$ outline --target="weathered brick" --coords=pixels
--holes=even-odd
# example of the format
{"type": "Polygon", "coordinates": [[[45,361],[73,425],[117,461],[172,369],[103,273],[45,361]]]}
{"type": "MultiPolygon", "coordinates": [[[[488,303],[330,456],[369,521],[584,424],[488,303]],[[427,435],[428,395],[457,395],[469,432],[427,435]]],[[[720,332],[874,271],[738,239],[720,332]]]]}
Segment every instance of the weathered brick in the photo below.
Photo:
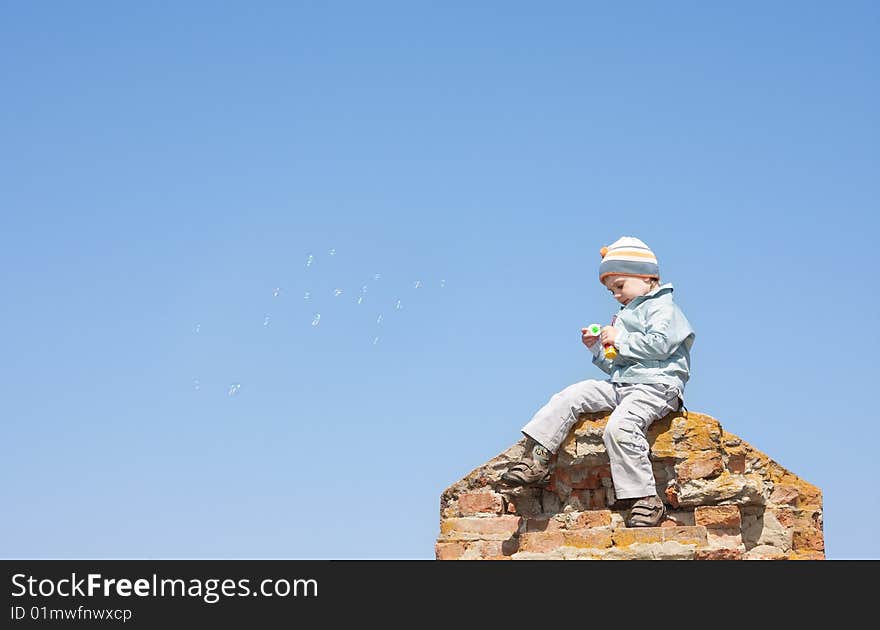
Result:
{"type": "Polygon", "coordinates": [[[577,425],[558,455],[555,482],[550,489],[526,488],[511,490],[499,489],[499,473],[521,454],[525,439],[447,488],[441,496],[441,532],[436,541],[435,556],[439,559],[824,559],[822,493],[734,435],[723,431],[715,419],[698,413],[672,414],[652,425],[649,436],[651,464],[658,490],[672,510],[657,528],[624,528],[622,518],[627,513],[615,496],[602,434],[608,420],[607,412],[577,425]]]}
{"type": "Polygon", "coordinates": [[[743,560],[743,553],[742,549],[730,548],[717,548],[715,549],[699,549],[695,550],[694,560],[743,560]]]}
{"type": "Polygon", "coordinates": [[[713,528],[707,530],[707,542],[709,547],[714,548],[744,549],[744,545],[742,535],[740,529],[725,529],[713,528]]]}
{"type": "Polygon", "coordinates": [[[822,532],[812,528],[796,528],[793,533],[792,544],[793,551],[800,553],[809,552],[815,552],[824,554],[824,540],[822,532]]]}
{"type": "Polygon", "coordinates": [[[517,539],[508,540],[478,540],[468,541],[438,542],[435,546],[435,555],[437,560],[508,560],[517,550],[517,539]]]}
{"type": "Polygon", "coordinates": [[[787,505],[796,506],[799,495],[798,489],[796,486],[784,484],[776,484],[769,498],[769,503],[776,505],[787,505]]]}
{"type": "Polygon", "coordinates": [[[577,513],[570,513],[567,528],[571,530],[599,527],[610,526],[611,522],[611,510],[603,509],[605,510],[594,510],[577,513]]]}
{"type": "Polygon", "coordinates": [[[458,500],[459,512],[461,516],[468,516],[480,513],[484,513],[501,514],[503,510],[503,501],[500,494],[489,492],[481,492],[477,493],[466,493],[459,496],[458,500]]]}
{"type": "Polygon", "coordinates": [[[716,477],[724,471],[722,459],[720,453],[709,453],[692,457],[678,464],[676,468],[676,472],[678,479],[682,482],[697,479],[716,477]]]}
{"type": "Polygon", "coordinates": [[[638,543],[660,543],[663,539],[663,528],[621,528],[614,531],[612,537],[614,546],[619,547],[624,547],[638,543]]]}
{"type": "Polygon", "coordinates": [[[676,454],[683,453],[705,451],[717,451],[720,455],[721,439],[721,427],[718,421],[704,414],[688,413],[687,417],[673,423],[673,431],[676,444],[676,454]]]}
{"type": "Polygon", "coordinates": [[[822,494],[820,489],[810,484],[799,480],[797,485],[799,492],[798,503],[798,507],[805,508],[821,508],[822,502],[822,494]]]}
{"type": "Polygon", "coordinates": [[[676,454],[676,450],[673,433],[670,429],[672,425],[673,418],[678,416],[671,414],[663,418],[656,421],[650,425],[647,434],[647,439],[650,445],[650,455],[654,458],[673,458],[676,454]]]}
{"type": "Polygon", "coordinates": [[[820,551],[802,550],[804,551],[792,551],[787,554],[787,559],[792,560],[824,560],[825,558],[824,552],[820,551]]]}
{"type": "Polygon", "coordinates": [[[501,541],[478,541],[469,544],[476,545],[479,550],[480,559],[508,559],[518,550],[518,545],[515,539],[501,541]]]}
{"type": "Polygon", "coordinates": [[[659,525],[661,527],[669,527],[692,526],[696,525],[693,511],[676,511],[668,511],[659,525]]]}
{"type": "Polygon", "coordinates": [[[784,560],[789,558],[786,553],[780,549],[769,545],[759,545],[747,551],[743,556],[743,560],[784,560]]]}
{"type": "Polygon", "coordinates": [[[742,523],[741,530],[743,542],[750,549],[755,546],[770,546],[787,552],[791,547],[794,518],[792,514],[795,508],[764,508],[753,506],[741,508],[742,516],[742,523]]]}
{"type": "Polygon", "coordinates": [[[746,468],[746,458],[744,454],[737,454],[728,456],[727,468],[729,472],[739,474],[744,473],[746,468]]]}
{"type": "Polygon", "coordinates": [[[707,542],[707,535],[705,527],[695,526],[681,526],[679,527],[671,527],[619,528],[613,531],[613,542],[615,546],[622,547],[634,544],[644,544],[670,542],[676,542],[680,544],[704,546],[707,542]]]}
{"type": "Polygon", "coordinates": [[[545,553],[522,551],[516,553],[511,556],[511,560],[565,560],[562,549],[555,549],[549,552],[545,553]]]}
{"type": "Polygon", "coordinates": [[[767,508],[764,514],[768,513],[772,514],[780,525],[787,528],[795,527],[795,514],[793,508],[780,507],[782,508],[767,508]]]}
{"type": "Polygon", "coordinates": [[[521,520],[519,516],[508,515],[491,517],[471,517],[451,518],[441,522],[440,529],[442,537],[452,539],[469,535],[484,538],[491,537],[495,538],[512,536],[517,531],[521,520]]]}
{"type": "Polygon", "coordinates": [[[599,548],[599,549],[611,547],[612,543],[612,535],[610,527],[604,527],[600,528],[584,529],[563,532],[564,540],[564,545],[582,548],[599,548]]]}
{"type": "Polygon", "coordinates": [[[596,489],[601,487],[601,470],[595,466],[581,465],[575,465],[566,467],[558,467],[556,470],[556,475],[555,479],[557,484],[563,484],[569,488],[574,490],[589,489],[596,489]]]}
{"type": "Polygon", "coordinates": [[[460,558],[464,553],[466,549],[466,545],[462,542],[439,542],[435,544],[435,558],[438,560],[455,560],[460,558]]]}
{"type": "Polygon", "coordinates": [[[675,485],[670,485],[665,488],[664,493],[667,502],[670,506],[674,508],[678,508],[680,504],[679,488],[675,485]]]}
{"type": "Polygon", "coordinates": [[[710,528],[734,528],[738,530],[741,526],[741,515],[738,505],[724,505],[722,506],[699,506],[695,507],[694,512],[695,524],[710,528]]]}
{"type": "Polygon", "coordinates": [[[688,544],[705,545],[707,542],[707,531],[704,527],[698,526],[687,527],[686,525],[681,527],[665,528],[661,529],[663,542],[674,541],[683,544],[688,544]]]}
{"type": "Polygon", "coordinates": [[[560,531],[523,533],[520,537],[519,546],[519,551],[529,552],[544,553],[552,551],[564,545],[565,539],[563,531],[559,530],[560,531]]]}

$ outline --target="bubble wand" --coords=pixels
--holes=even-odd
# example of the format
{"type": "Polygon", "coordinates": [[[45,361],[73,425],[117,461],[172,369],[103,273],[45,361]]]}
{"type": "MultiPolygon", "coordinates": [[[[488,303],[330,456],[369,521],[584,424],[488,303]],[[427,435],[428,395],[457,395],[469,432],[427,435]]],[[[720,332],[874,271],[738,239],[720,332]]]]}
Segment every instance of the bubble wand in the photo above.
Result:
{"type": "MultiPolygon", "coordinates": [[[[604,359],[613,360],[618,355],[617,350],[611,343],[603,345],[604,351],[604,359]]],[[[594,323],[589,325],[587,328],[590,336],[599,336],[602,328],[599,324],[594,323]]],[[[612,316],[611,325],[613,326],[617,316],[612,316]]]]}

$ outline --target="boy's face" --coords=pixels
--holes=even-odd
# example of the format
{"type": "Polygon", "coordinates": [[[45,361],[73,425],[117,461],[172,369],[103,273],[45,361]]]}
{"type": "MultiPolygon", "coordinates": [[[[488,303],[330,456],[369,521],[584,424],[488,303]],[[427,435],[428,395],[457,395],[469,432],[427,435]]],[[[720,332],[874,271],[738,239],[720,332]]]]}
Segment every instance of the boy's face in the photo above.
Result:
{"type": "Polygon", "coordinates": [[[635,297],[647,294],[651,289],[652,283],[651,279],[638,277],[617,275],[612,275],[605,278],[604,284],[613,295],[615,300],[624,305],[628,304],[635,297]]]}

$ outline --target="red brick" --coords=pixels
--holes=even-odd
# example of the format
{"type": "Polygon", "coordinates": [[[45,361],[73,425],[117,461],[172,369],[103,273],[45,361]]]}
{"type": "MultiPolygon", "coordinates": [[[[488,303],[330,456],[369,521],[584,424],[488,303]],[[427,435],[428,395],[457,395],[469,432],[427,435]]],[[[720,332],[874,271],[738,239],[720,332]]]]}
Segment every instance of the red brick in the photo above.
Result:
{"type": "Polygon", "coordinates": [[[510,556],[517,551],[517,545],[515,541],[479,541],[470,544],[478,545],[481,559],[510,559],[510,556]]]}
{"type": "Polygon", "coordinates": [[[683,482],[695,479],[711,478],[720,475],[723,470],[722,456],[718,453],[712,453],[706,456],[703,456],[690,458],[678,464],[676,471],[678,479],[683,482]]]}
{"type": "Polygon", "coordinates": [[[738,455],[731,455],[728,460],[727,468],[729,472],[737,474],[741,474],[745,472],[746,465],[746,459],[744,454],[740,454],[738,455]]]}
{"type": "Polygon", "coordinates": [[[741,529],[741,515],[738,505],[723,505],[721,506],[697,506],[694,511],[695,524],[709,528],[728,529],[741,529]]]}
{"type": "Polygon", "coordinates": [[[667,502],[670,506],[674,508],[678,508],[680,504],[679,500],[678,489],[674,486],[668,486],[664,492],[667,502]]]}
{"type": "Polygon", "coordinates": [[[464,517],[447,519],[441,522],[441,535],[447,535],[458,533],[504,535],[512,535],[517,531],[521,520],[519,516],[509,515],[503,515],[494,517],[464,517]]]}
{"type": "Polygon", "coordinates": [[[792,485],[776,484],[772,493],[769,498],[769,502],[772,504],[781,505],[797,505],[799,494],[798,488],[792,485]]]}
{"type": "Polygon", "coordinates": [[[459,559],[466,549],[466,545],[461,542],[438,542],[435,546],[435,559],[440,560],[454,560],[459,559]]]}
{"type": "Polygon", "coordinates": [[[554,531],[550,532],[541,532],[525,533],[520,536],[519,549],[521,551],[537,552],[540,553],[554,550],[559,547],[564,545],[565,541],[564,533],[561,531],[554,531]]]}
{"type": "Polygon", "coordinates": [[[459,496],[458,501],[459,511],[461,516],[468,516],[480,513],[486,513],[501,514],[503,510],[503,501],[501,495],[494,493],[484,492],[478,493],[466,493],[459,496]]]}
{"type": "Polygon", "coordinates": [[[581,489],[596,489],[601,487],[600,472],[596,466],[579,465],[563,467],[556,468],[556,482],[563,484],[569,488],[576,490],[581,489]]]}
{"type": "Polygon", "coordinates": [[[791,508],[767,508],[767,512],[771,513],[783,527],[795,527],[795,516],[791,508]]]}
{"type": "Polygon", "coordinates": [[[604,510],[594,510],[581,512],[570,520],[567,528],[571,530],[599,527],[610,526],[611,522],[611,511],[606,509],[604,510]]]}

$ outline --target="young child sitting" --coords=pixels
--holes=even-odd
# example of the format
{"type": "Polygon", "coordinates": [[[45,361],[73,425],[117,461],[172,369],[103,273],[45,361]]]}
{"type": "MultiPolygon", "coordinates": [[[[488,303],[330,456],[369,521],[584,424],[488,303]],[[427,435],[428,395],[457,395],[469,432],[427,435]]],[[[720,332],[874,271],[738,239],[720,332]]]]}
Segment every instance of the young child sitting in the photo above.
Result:
{"type": "Polygon", "coordinates": [[[644,242],[634,237],[623,237],[600,251],[599,279],[621,305],[612,325],[603,327],[599,335],[593,336],[586,327],[581,330],[581,340],[593,353],[592,362],[611,377],[605,380],[587,380],[572,384],[553,396],[521,430],[528,439],[523,459],[511,465],[501,478],[503,483],[512,486],[546,485],[552,472],[551,456],[556,453],[581,413],[612,411],[602,436],[610,462],[613,486],[617,499],[632,504],[625,522],[628,527],[656,526],[666,513],[665,505],[657,494],[647,439],[647,429],[654,421],[680,409],[685,385],[690,375],[690,353],[695,337],[692,327],[673,299],[673,285],[660,283],[659,265],[654,254],[644,242]],[[614,346],[616,356],[605,358],[606,345],[614,346]]]}

